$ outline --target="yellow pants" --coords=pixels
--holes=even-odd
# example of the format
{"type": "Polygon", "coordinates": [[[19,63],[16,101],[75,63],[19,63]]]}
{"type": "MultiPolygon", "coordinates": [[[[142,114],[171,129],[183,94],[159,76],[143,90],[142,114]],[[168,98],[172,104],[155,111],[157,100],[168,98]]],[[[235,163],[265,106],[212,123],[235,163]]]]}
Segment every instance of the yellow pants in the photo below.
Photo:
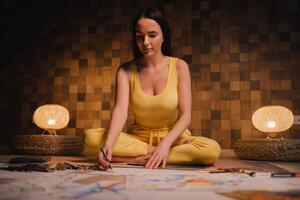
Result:
{"type": "MultiPolygon", "coordinates": [[[[168,164],[196,164],[209,165],[213,164],[217,161],[220,154],[220,148],[219,144],[215,141],[211,139],[203,137],[197,136],[191,136],[190,130],[186,129],[179,138],[175,141],[170,150],[167,161],[168,164]]],[[[152,129],[146,129],[133,125],[128,129],[127,133],[121,132],[115,143],[113,147],[113,155],[122,156],[140,156],[147,155],[148,145],[156,146],[162,138],[166,136],[170,130],[168,128],[152,129]]],[[[107,130],[102,128],[98,129],[85,129],[85,153],[88,155],[97,155],[105,140],[107,135],[107,130]]]]}

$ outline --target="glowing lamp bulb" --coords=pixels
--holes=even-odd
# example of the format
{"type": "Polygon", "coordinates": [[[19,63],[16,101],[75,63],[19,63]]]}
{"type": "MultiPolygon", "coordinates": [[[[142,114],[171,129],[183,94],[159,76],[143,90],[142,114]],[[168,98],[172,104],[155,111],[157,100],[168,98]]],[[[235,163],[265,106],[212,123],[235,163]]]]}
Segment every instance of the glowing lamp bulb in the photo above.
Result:
{"type": "Polygon", "coordinates": [[[48,123],[47,121],[48,125],[55,125],[56,123],[54,119],[48,119],[48,123]]]}
{"type": "Polygon", "coordinates": [[[274,121],[268,121],[267,126],[269,128],[275,128],[276,126],[276,122],[274,121]]]}

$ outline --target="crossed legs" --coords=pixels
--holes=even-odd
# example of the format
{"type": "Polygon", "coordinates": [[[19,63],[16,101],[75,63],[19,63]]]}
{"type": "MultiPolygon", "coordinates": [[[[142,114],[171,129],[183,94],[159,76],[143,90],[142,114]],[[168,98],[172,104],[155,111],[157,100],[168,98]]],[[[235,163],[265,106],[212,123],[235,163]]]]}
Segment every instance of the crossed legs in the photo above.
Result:
{"type": "MultiPolygon", "coordinates": [[[[220,148],[219,144],[215,141],[211,139],[203,137],[195,136],[180,137],[173,145],[170,150],[169,155],[167,161],[168,164],[201,165],[211,165],[215,163],[218,159],[220,154],[220,148]]],[[[113,154],[112,161],[115,162],[138,163],[147,163],[148,155],[152,153],[155,147],[137,138],[132,134],[125,133],[121,132],[113,148],[113,154]]],[[[106,137],[106,133],[101,129],[89,129],[85,131],[85,135],[89,140],[85,139],[85,146],[92,145],[87,142],[93,143],[98,152],[103,143],[106,137]]]]}

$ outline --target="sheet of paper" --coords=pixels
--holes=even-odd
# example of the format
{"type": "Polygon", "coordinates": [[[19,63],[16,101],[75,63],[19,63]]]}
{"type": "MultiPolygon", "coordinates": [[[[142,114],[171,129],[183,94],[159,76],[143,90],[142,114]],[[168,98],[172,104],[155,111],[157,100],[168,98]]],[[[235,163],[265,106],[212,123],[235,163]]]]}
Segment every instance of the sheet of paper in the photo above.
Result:
{"type": "Polygon", "coordinates": [[[252,177],[246,174],[234,173],[223,173],[211,174],[207,172],[201,171],[169,170],[164,169],[154,170],[139,168],[114,168],[114,172],[92,171],[69,170],[46,173],[37,172],[25,173],[0,170],[0,187],[1,199],[41,199],[45,200],[50,199],[76,199],[80,198],[89,199],[120,199],[124,200],[139,199],[163,199],[172,198],[172,200],[187,198],[190,199],[199,199],[199,194],[201,198],[212,199],[229,199],[235,196],[243,196],[253,194],[257,195],[262,194],[279,194],[288,195],[281,192],[286,191],[294,191],[300,188],[300,178],[272,178],[268,176],[262,176],[252,177]]]}

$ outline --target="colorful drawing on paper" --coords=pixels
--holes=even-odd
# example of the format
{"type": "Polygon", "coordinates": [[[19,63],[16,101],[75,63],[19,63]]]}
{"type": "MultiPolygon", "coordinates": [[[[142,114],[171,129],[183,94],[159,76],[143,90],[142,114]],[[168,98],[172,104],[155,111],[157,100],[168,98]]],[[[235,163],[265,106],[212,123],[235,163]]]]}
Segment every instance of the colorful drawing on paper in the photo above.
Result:
{"type": "MultiPolygon", "coordinates": [[[[235,198],[239,199],[253,195],[262,196],[281,196],[288,199],[291,192],[287,194],[281,192],[282,190],[287,191],[291,191],[300,188],[300,184],[297,178],[282,179],[251,177],[245,174],[233,173],[212,174],[202,171],[166,170],[157,170],[118,168],[114,168],[114,173],[98,171],[81,171],[75,170],[57,171],[50,173],[31,173],[32,178],[26,174],[9,172],[0,170],[0,178],[7,184],[1,184],[0,191],[2,199],[33,199],[76,199],[80,198],[95,199],[108,199],[123,200],[138,199],[141,197],[146,200],[151,199],[164,199],[165,195],[175,200],[182,199],[180,195],[187,194],[190,199],[196,199],[204,194],[211,199],[222,199],[235,198]]],[[[298,198],[300,193],[293,193],[298,198]]]]}
{"type": "Polygon", "coordinates": [[[300,192],[299,190],[283,191],[271,192],[273,191],[262,191],[256,190],[258,191],[249,190],[251,191],[234,191],[232,192],[218,193],[234,199],[241,199],[245,200],[249,199],[270,200],[279,200],[277,199],[284,200],[291,200],[300,199],[300,192]]]}

